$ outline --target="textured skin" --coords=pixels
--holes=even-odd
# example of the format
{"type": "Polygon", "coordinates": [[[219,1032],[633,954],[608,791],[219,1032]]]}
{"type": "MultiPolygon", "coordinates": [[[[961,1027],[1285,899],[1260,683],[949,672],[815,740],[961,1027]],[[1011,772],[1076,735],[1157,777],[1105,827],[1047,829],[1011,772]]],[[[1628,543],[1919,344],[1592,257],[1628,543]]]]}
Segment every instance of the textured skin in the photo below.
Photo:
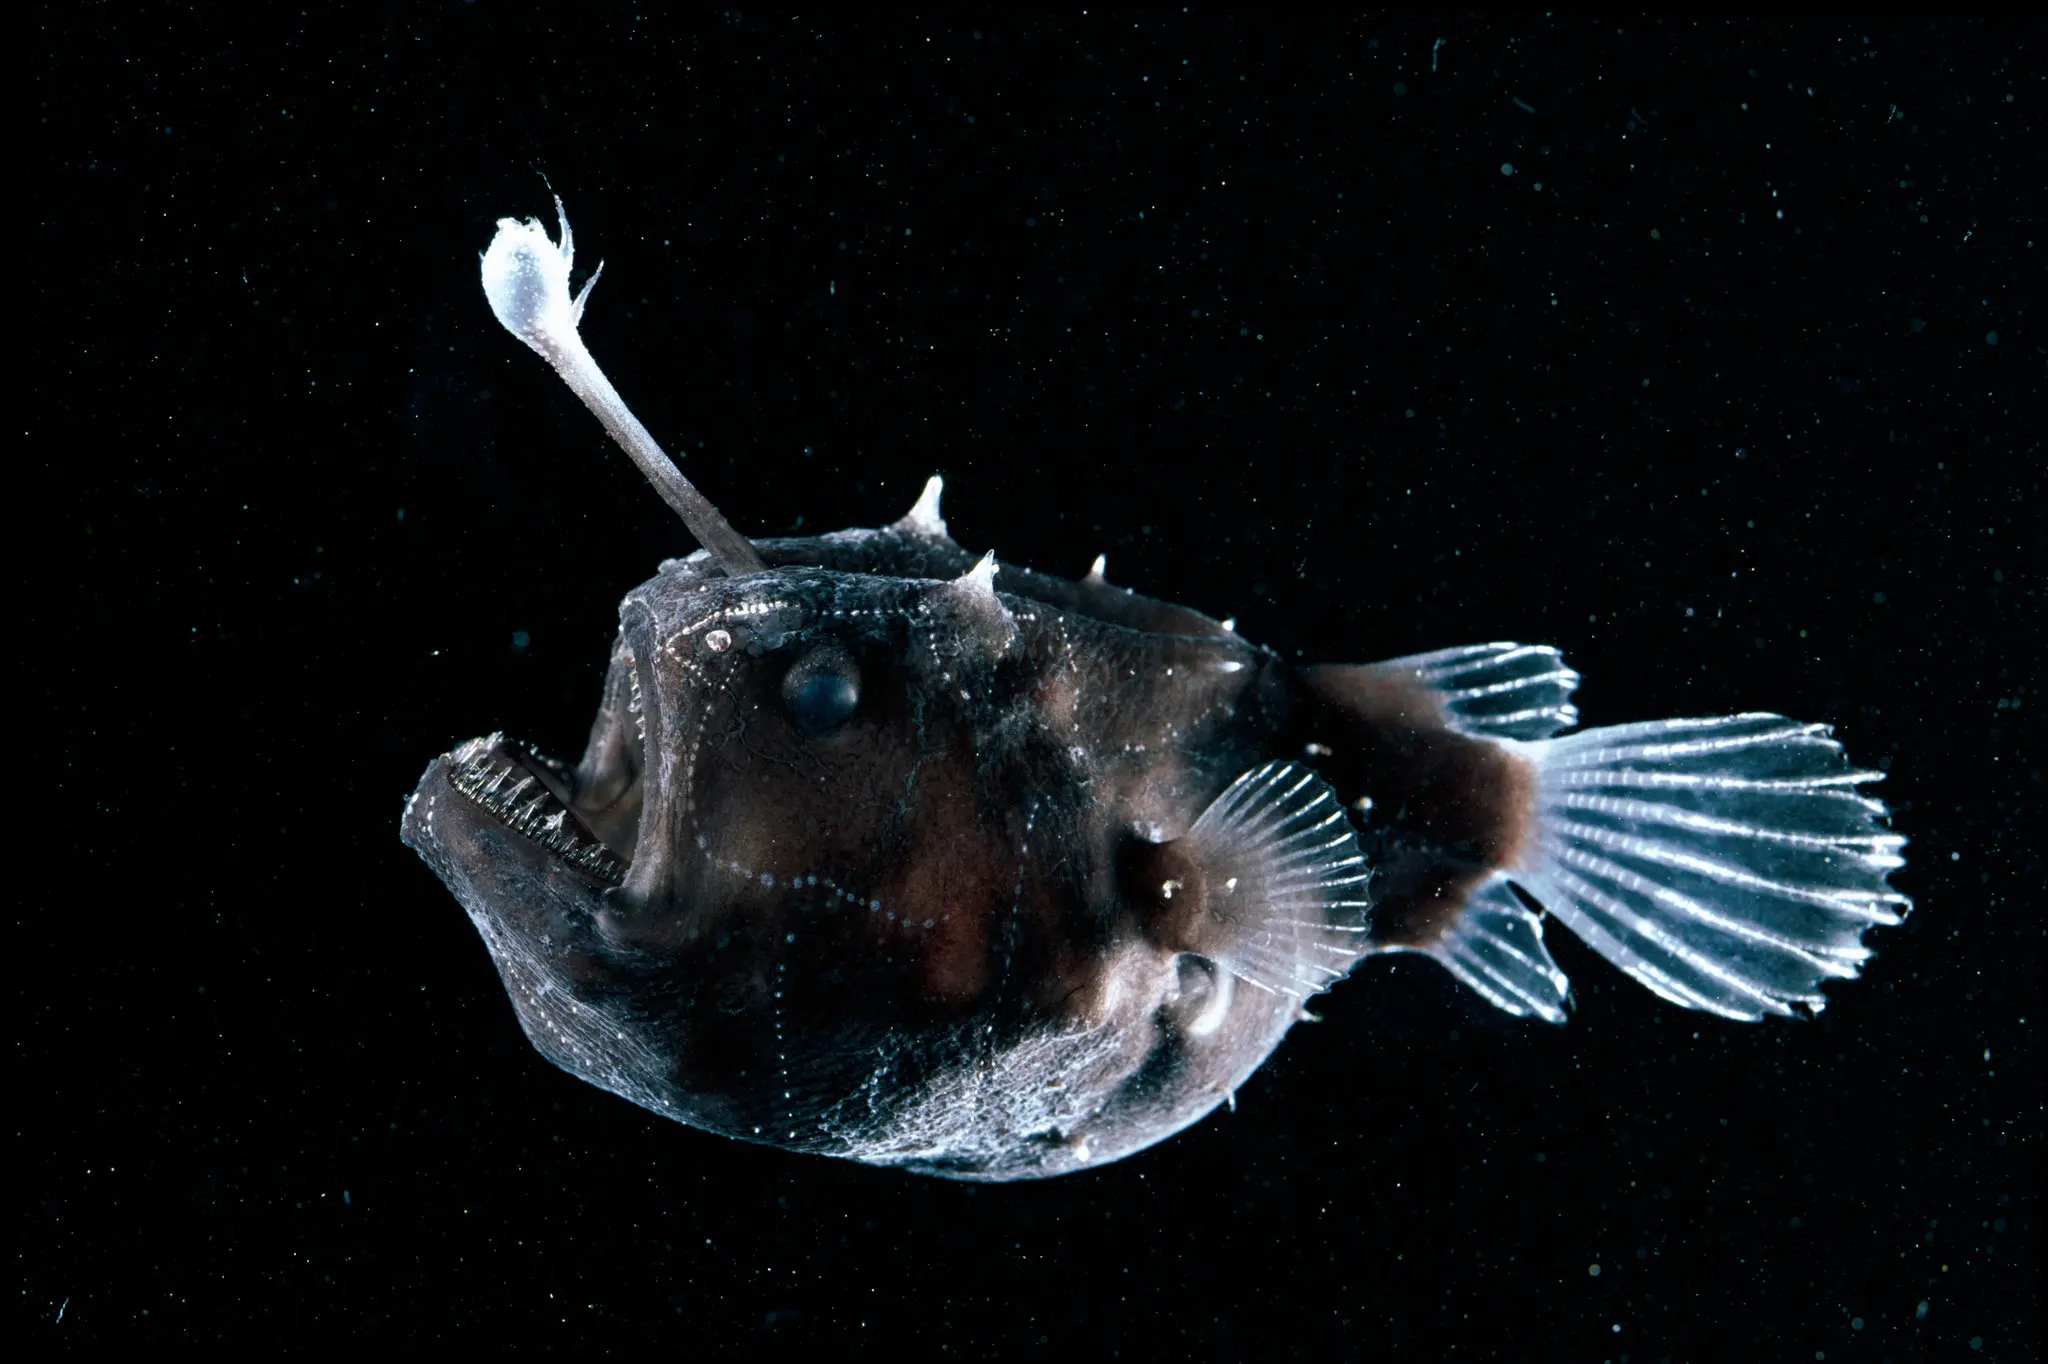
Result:
{"type": "MultiPolygon", "coordinates": [[[[631,866],[616,886],[527,839],[451,785],[452,756],[431,764],[405,814],[404,837],[448,884],[485,937],[530,1040],[557,1065],[654,1111],[728,1136],[961,1178],[999,1180],[1046,1176],[1130,1154],[1196,1121],[1236,1090],[1301,1014],[1296,998],[1226,979],[1209,958],[1182,950],[1201,935],[1130,892],[1132,858],[1179,836],[1239,773],[1376,722],[1208,617],[1088,579],[1075,583],[1004,567],[992,592],[964,575],[976,560],[937,531],[898,528],[757,544],[771,571],[726,579],[701,555],[673,562],[626,598],[604,705],[579,768],[547,778],[581,824],[631,866]],[[783,703],[786,674],[827,665],[858,678],[859,706],[828,734],[808,733],[783,703]]],[[[1334,755],[1340,795],[1463,740],[1421,722],[1334,755]]],[[[1407,783],[1412,798],[1465,811],[1455,764],[1407,783]]],[[[1426,856],[1403,873],[1427,880],[1426,856]]]]}

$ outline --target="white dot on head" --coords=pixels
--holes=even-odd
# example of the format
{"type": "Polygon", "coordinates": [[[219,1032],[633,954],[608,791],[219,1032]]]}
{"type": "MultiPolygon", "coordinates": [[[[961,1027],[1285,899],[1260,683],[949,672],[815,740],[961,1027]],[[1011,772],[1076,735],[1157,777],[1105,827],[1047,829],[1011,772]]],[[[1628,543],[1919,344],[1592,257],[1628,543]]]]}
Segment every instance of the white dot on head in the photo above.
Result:
{"type": "Polygon", "coordinates": [[[723,629],[713,629],[704,636],[705,647],[713,653],[722,653],[731,647],[732,638],[729,632],[723,629]]]}

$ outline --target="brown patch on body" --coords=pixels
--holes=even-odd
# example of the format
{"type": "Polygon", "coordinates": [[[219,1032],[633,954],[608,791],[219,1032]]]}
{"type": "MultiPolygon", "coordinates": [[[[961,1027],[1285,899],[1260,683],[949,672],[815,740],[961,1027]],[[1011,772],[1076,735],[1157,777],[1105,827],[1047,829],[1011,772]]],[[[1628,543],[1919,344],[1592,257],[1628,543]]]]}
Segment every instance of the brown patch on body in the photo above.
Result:
{"type": "Polygon", "coordinates": [[[921,764],[917,770],[912,849],[884,897],[885,910],[893,905],[914,940],[920,987],[928,999],[961,1006],[979,998],[991,984],[993,935],[1000,916],[1007,914],[1017,876],[1017,851],[987,825],[984,800],[976,783],[973,754],[958,750],[921,764]]]}
{"type": "Polygon", "coordinates": [[[1190,855],[1183,839],[1159,844],[1133,838],[1120,848],[1118,871],[1121,891],[1127,903],[1138,909],[1146,938],[1169,951],[1204,951],[1202,930],[1207,921],[1208,897],[1204,868],[1190,855]]]}
{"type": "Polygon", "coordinates": [[[963,1004],[978,998],[984,991],[989,977],[989,915],[965,907],[941,911],[930,930],[918,929],[921,934],[922,987],[928,997],[950,1004],[963,1004]]]}
{"type": "Polygon", "coordinates": [[[1042,722],[1056,734],[1064,738],[1073,734],[1078,702],[1078,683],[1076,677],[1056,660],[1044,666],[1030,692],[1030,699],[1042,722]]]}
{"type": "Polygon", "coordinates": [[[1385,946],[1426,947],[1438,941],[1463,911],[1468,895],[1492,873],[1517,867],[1529,851],[1536,827],[1536,775],[1532,766],[1501,743],[1460,733],[1450,727],[1437,694],[1408,676],[1367,666],[1332,665],[1307,669],[1302,676],[1311,700],[1300,719],[1304,740],[1328,747],[1332,752],[1318,762],[1347,804],[1363,796],[1373,803],[1364,841],[1373,867],[1374,943],[1385,946]]]}

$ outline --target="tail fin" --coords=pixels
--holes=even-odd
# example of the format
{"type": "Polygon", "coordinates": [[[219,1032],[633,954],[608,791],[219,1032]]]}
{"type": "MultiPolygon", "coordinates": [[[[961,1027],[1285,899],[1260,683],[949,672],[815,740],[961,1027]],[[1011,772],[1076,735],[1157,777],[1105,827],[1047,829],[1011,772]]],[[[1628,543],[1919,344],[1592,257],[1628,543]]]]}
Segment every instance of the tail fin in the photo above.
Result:
{"type": "Polygon", "coordinates": [[[1741,1020],[1824,1007],[1823,981],[1854,977],[1872,954],[1860,941],[1867,928],[1901,922],[1911,902],[1886,884],[1906,839],[1884,828],[1885,805],[1856,790],[1882,774],[1851,769],[1827,728],[1763,714],[1625,725],[1552,737],[1577,719],[1570,698],[1578,678],[1553,648],[1499,642],[1361,665],[1328,665],[1307,670],[1314,744],[1343,799],[1369,814],[1361,839],[1375,865],[1370,950],[1424,952],[1503,1011],[1562,1023],[1570,984],[1544,947],[1541,909],[1664,999],[1741,1020]]]}
{"type": "Polygon", "coordinates": [[[1530,845],[1503,873],[1595,950],[1664,999],[1741,1020],[1824,1007],[1823,980],[1854,977],[1873,953],[1860,942],[1867,928],[1901,923],[1911,901],[1886,884],[1906,839],[1879,826],[1886,807],[1854,790],[1882,774],[1851,769],[1827,728],[1764,713],[1721,718],[1662,721],[1597,729],[1516,746],[1536,770],[1536,823],[1530,845]]]}

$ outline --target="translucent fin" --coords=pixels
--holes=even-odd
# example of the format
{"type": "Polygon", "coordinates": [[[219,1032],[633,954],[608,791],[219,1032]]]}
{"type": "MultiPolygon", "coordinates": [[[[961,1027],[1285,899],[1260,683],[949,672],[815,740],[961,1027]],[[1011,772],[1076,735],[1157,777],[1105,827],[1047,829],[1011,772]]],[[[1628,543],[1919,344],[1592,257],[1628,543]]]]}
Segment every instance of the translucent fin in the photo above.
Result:
{"type": "Polygon", "coordinates": [[[1368,948],[1367,870],[1354,833],[1330,786],[1303,765],[1273,762],[1243,774],[1205,810],[1179,845],[1192,864],[1200,867],[1205,895],[1199,932],[1203,949],[1241,979],[1261,988],[1303,998],[1326,989],[1345,975],[1368,948]]]}
{"type": "Polygon", "coordinates": [[[1520,740],[1541,740],[1577,722],[1577,710],[1570,700],[1580,680],[1554,647],[1501,642],[1448,649],[1370,664],[1374,671],[1406,676],[1437,693],[1450,726],[1462,733],[1520,740]]]}
{"type": "Polygon", "coordinates": [[[1825,1007],[1822,981],[1854,977],[1872,953],[1860,940],[1869,927],[1901,923],[1911,901],[1886,884],[1906,839],[1881,827],[1886,807],[1853,789],[1882,775],[1851,769],[1828,728],[1766,714],[1621,725],[1515,746],[1537,769],[1537,822],[1528,850],[1508,874],[1586,943],[1664,999],[1739,1020],[1825,1007]]]}
{"type": "Polygon", "coordinates": [[[1517,1016],[1533,1016],[1552,1023],[1563,1023],[1570,982],[1544,947],[1541,917],[1518,900],[1505,876],[1495,875],[1469,897],[1459,918],[1435,945],[1423,950],[1498,1009],[1517,1016]]]}

